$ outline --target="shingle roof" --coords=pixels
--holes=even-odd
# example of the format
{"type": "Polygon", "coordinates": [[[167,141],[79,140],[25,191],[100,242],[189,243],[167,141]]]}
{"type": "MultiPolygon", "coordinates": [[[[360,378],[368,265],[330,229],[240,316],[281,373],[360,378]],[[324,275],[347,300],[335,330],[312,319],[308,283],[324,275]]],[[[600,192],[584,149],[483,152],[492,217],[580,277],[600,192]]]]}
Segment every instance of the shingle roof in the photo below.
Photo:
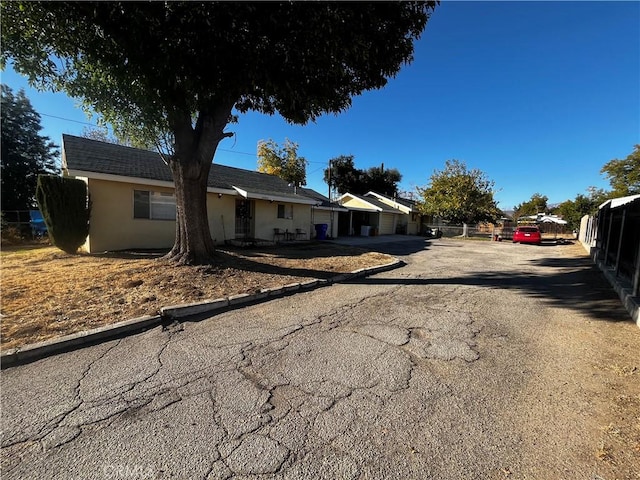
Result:
{"type": "MultiPolygon", "coordinates": [[[[155,152],[118,145],[75,136],[63,134],[63,167],[72,170],[161,181],[173,181],[170,168],[166,165],[159,154],[155,152]]],[[[276,195],[280,197],[289,198],[293,201],[301,197],[315,199],[317,195],[322,196],[310,189],[299,189],[295,194],[293,188],[284,180],[276,176],[217,164],[213,163],[211,167],[208,180],[208,186],[212,188],[229,189],[236,187],[253,193],[267,195],[276,195]],[[315,195],[308,193],[313,191],[315,195]]]]}
{"type": "Polygon", "coordinates": [[[302,187],[298,189],[302,194],[315,200],[320,204],[319,206],[330,208],[330,207],[342,209],[346,208],[334,202],[331,202],[329,198],[325,196],[314,190],[302,187]]]}

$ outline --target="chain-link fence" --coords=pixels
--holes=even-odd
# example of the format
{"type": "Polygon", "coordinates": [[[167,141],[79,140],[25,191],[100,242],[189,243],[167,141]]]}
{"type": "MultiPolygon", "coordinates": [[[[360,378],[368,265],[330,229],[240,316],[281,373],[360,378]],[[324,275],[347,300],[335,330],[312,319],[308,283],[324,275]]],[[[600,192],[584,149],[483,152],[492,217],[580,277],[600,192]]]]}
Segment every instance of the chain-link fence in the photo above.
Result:
{"type": "Polygon", "coordinates": [[[430,224],[428,225],[423,225],[422,234],[428,236],[440,236],[449,238],[466,236],[466,237],[481,239],[494,239],[496,235],[503,239],[507,238],[511,240],[514,229],[495,226],[491,224],[478,224],[472,225],[470,224],[466,226],[466,235],[465,234],[465,225],[454,225],[448,224],[444,225],[430,224]]]}
{"type": "Polygon", "coordinates": [[[27,241],[39,239],[47,235],[46,227],[37,210],[21,210],[17,211],[2,211],[1,229],[3,239],[9,239],[14,242],[19,241],[27,241]]]}

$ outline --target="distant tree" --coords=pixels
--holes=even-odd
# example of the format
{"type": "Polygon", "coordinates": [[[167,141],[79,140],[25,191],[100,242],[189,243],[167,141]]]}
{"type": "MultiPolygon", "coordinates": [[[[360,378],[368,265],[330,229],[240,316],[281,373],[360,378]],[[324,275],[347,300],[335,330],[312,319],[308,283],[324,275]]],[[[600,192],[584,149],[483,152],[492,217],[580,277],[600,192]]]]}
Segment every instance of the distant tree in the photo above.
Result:
{"type": "Polygon", "coordinates": [[[568,228],[572,229],[576,229],[580,227],[580,222],[583,216],[591,214],[597,207],[593,200],[587,196],[579,193],[574,200],[568,200],[558,205],[555,210],[554,213],[561,216],[567,223],[568,228]]]}
{"type": "Polygon", "coordinates": [[[29,100],[22,89],[15,95],[10,87],[2,84],[1,105],[0,109],[1,119],[1,157],[0,161],[1,195],[1,207],[3,211],[14,210],[29,210],[37,206],[35,197],[38,175],[55,172],[56,167],[55,160],[59,153],[58,146],[53,143],[50,138],[39,134],[41,129],[40,116],[33,108],[29,100]]]}
{"type": "Polygon", "coordinates": [[[165,158],[171,169],[175,186],[177,215],[175,245],[165,258],[184,265],[214,262],[214,246],[209,229],[206,201],[207,181],[216,149],[221,141],[233,135],[225,129],[239,114],[254,110],[268,115],[279,113],[290,123],[304,124],[326,113],[339,113],[349,108],[353,97],[369,90],[382,88],[412,58],[415,40],[420,36],[438,2],[371,2],[364,6],[354,2],[42,2],[0,2],[2,64],[12,59],[14,68],[38,87],[64,91],[97,113],[117,131],[127,131],[129,137],[149,139],[164,147],[165,158]]]}
{"type": "Polygon", "coordinates": [[[595,186],[591,186],[587,188],[588,195],[587,196],[594,205],[594,208],[591,213],[595,213],[599,205],[600,205],[607,200],[614,197],[613,196],[612,192],[597,188],[595,186]]]}
{"type": "Polygon", "coordinates": [[[115,136],[110,135],[107,129],[105,128],[84,127],[82,132],[80,136],[86,138],[99,141],[106,142],[104,143],[121,144],[115,136]]]}
{"type": "Polygon", "coordinates": [[[431,177],[429,185],[425,187],[417,187],[417,191],[420,198],[418,208],[423,215],[439,217],[450,222],[467,224],[483,221],[494,221],[500,217],[501,213],[494,199],[494,182],[488,179],[484,173],[478,169],[468,170],[464,162],[455,159],[446,161],[445,168],[441,171],[435,170],[431,177]]]}
{"type": "Polygon", "coordinates": [[[370,191],[386,195],[390,197],[396,196],[398,192],[398,184],[401,180],[402,176],[396,168],[386,169],[382,166],[380,167],[372,167],[364,171],[360,183],[360,189],[353,193],[360,194],[364,194],[370,191]]]}
{"type": "Polygon", "coordinates": [[[601,169],[601,173],[606,175],[613,190],[611,196],[617,197],[640,194],[640,145],[635,145],[633,152],[624,159],[613,159],[606,163],[601,169]]]}
{"type": "Polygon", "coordinates": [[[398,191],[398,184],[401,180],[402,176],[398,170],[394,168],[384,170],[384,166],[378,167],[371,167],[366,170],[357,169],[354,164],[354,158],[352,155],[346,156],[343,155],[330,160],[330,168],[324,169],[324,181],[329,185],[331,189],[339,194],[343,194],[348,192],[358,195],[362,195],[371,191],[390,196],[396,195],[398,191]]]}
{"type": "Polygon", "coordinates": [[[301,186],[306,185],[306,168],[308,161],[303,157],[297,156],[298,144],[286,139],[283,147],[279,147],[273,140],[269,139],[268,141],[260,140],[257,147],[258,163],[258,171],[277,176],[297,186],[301,186]]]}
{"type": "Polygon", "coordinates": [[[327,184],[332,192],[339,194],[343,194],[350,191],[353,191],[360,178],[361,172],[355,168],[353,155],[341,155],[341,156],[330,159],[328,168],[324,170],[324,180],[327,184]]]}
{"type": "Polygon", "coordinates": [[[534,193],[529,200],[521,203],[514,207],[514,220],[522,217],[527,216],[535,215],[539,213],[546,213],[548,209],[548,197],[540,194],[541,193],[534,193]]]}

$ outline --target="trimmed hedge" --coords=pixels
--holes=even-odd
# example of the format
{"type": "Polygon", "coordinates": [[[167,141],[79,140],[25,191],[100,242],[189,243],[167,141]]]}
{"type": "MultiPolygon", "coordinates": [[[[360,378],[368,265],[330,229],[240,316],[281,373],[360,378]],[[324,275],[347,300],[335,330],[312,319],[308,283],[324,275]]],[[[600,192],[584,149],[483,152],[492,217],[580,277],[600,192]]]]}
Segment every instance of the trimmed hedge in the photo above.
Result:
{"type": "Polygon", "coordinates": [[[81,180],[51,175],[39,175],[36,190],[36,199],[48,230],[49,238],[53,245],[70,254],[76,253],[79,247],[83,245],[89,233],[89,224],[90,210],[86,183],[81,180]]]}

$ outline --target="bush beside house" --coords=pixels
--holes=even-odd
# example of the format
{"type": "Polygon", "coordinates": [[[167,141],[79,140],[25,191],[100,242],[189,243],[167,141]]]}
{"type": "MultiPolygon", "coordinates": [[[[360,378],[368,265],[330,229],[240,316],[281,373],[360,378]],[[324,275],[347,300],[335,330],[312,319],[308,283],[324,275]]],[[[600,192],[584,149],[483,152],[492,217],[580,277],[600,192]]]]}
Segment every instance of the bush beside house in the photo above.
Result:
{"type": "Polygon", "coordinates": [[[90,211],[88,199],[87,186],[85,182],[81,180],[51,175],[39,175],[36,190],[36,198],[48,230],[51,243],[67,253],[76,253],[79,247],[83,245],[89,233],[89,221],[90,211]]]}

